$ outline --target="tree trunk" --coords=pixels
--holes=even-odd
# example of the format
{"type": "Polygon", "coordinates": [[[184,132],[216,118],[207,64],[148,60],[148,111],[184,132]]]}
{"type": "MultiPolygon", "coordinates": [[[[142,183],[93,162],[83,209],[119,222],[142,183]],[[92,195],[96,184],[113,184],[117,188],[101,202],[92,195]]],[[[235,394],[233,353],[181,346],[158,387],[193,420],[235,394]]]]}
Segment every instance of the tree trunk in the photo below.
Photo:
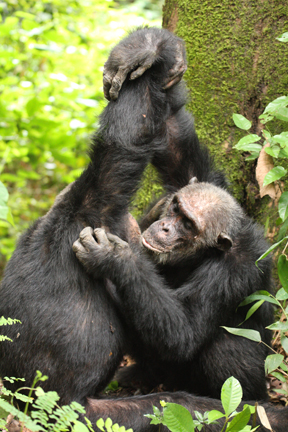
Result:
{"type": "MultiPolygon", "coordinates": [[[[240,113],[253,122],[251,133],[258,133],[262,127],[258,119],[267,104],[278,96],[287,95],[288,83],[288,45],[275,39],[288,29],[288,0],[236,0],[232,2],[228,0],[166,0],[163,10],[163,26],[176,34],[185,40],[187,52],[188,69],[184,77],[190,91],[190,101],[188,107],[194,113],[196,129],[201,141],[207,144],[216,161],[216,165],[224,170],[232,185],[234,195],[241,203],[249,214],[263,223],[269,213],[276,213],[269,197],[260,199],[259,188],[255,178],[255,162],[246,162],[243,154],[232,148],[244,134],[233,124],[232,113],[240,113]]],[[[284,130],[283,125],[273,125],[274,131],[284,130]]]]}

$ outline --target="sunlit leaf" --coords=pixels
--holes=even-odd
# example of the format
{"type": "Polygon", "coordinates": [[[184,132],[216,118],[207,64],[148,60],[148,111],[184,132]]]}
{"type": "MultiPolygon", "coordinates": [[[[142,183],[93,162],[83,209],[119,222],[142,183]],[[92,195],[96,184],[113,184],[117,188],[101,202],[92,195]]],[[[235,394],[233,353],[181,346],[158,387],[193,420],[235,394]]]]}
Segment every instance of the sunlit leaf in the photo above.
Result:
{"type": "Polygon", "coordinates": [[[163,411],[163,417],[164,423],[168,428],[172,432],[193,432],[195,427],[191,414],[186,408],[178,404],[172,403],[167,403],[167,404],[163,411]]]}
{"type": "Polygon", "coordinates": [[[227,432],[237,432],[242,431],[245,426],[247,425],[251,415],[249,408],[246,408],[241,412],[236,415],[228,425],[226,431],[227,432]]]}
{"type": "Polygon", "coordinates": [[[228,416],[237,409],[241,401],[243,394],[242,388],[239,382],[236,378],[232,377],[229,377],[225,382],[222,387],[221,392],[221,400],[226,416],[228,416]]]}
{"type": "Polygon", "coordinates": [[[264,179],[263,186],[265,186],[273,182],[278,180],[284,176],[286,175],[287,171],[284,167],[278,166],[277,166],[270,170],[269,172],[265,177],[264,179]]]}
{"type": "Polygon", "coordinates": [[[284,358],[284,356],[280,354],[272,354],[274,355],[269,355],[266,357],[265,364],[265,370],[266,374],[268,374],[278,368],[282,362],[284,358]]]}
{"type": "Polygon", "coordinates": [[[278,209],[279,215],[283,222],[287,219],[288,215],[288,192],[283,192],[279,200],[278,209]]]}
{"type": "Polygon", "coordinates": [[[268,329],[273,330],[288,331],[288,322],[284,322],[278,321],[266,327],[268,329]]]}
{"type": "Polygon", "coordinates": [[[233,116],[233,120],[236,126],[240,128],[241,129],[245,130],[249,130],[251,127],[252,126],[252,122],[251,122],[243,116],[239,114],[235,114],[234,112],[233,116]]]}
{"type": "Polygon", "coordinates": [[[232,328],[224,326],[220,326],[223,328],[233,335],[238,336],[244,337],[250,340],[257,342],[261,342],[261,336],[259,332],[255,330],[246,329],[236,328],[232,328]]]}
{"type": "Polygon", "coordinates": [[[279,37],[277,38],[276,39],[282,42],[288,42],[288,32],[286,32],[284,33],[279,37]]]}

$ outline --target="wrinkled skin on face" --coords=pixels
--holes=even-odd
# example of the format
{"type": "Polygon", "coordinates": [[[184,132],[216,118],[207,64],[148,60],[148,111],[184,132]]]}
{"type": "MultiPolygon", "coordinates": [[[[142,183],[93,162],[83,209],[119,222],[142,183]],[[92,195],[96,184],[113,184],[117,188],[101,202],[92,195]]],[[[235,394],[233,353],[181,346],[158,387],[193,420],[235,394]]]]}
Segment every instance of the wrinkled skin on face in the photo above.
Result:
{"type": "Polygon", "coordinates": [[[207,183],[198,183],[196,178],[192,183],[180,190],[169,199],[163,212],[160,219],[152,224],[142,235],[142,242],[144,247],[157,254],[169,254],[172,260],[174,255],[181,253],[181,256],[193,255],[200,249],[212,247],[225,251],[229,250],[233,243],[233,226],[235,226],[235,221],[242,215],[242,211],[236,202],[226,191],[207,183]]]}

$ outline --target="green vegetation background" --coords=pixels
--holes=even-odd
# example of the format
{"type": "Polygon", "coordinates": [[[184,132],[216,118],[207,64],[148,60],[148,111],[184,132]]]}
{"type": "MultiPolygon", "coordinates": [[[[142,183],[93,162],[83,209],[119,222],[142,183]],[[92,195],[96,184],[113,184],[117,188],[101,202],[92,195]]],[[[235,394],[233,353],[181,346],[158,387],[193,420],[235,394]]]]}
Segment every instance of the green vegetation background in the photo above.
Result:
{"type": "MultiPolygon", "coordinates": [[[[0,277],[6,262],[10,258],[20,234],[37,218],[45,213],[53,203],[58,192],[79,176],[87,162],[87,150],[92,132],[97,128],[97,119],[106,104],[102,90],[102,69],[111,48],[133,27],[145,24],[161,26],[161,1],[137,0],[133,2],[105,0],[52,0],[48,2],[27,0],[9,0],[0,3],[0,11],[2,18],[0,30],[0,180],[8,189],[10,195],[8,203],[14,219],[14,226],[0,219],[0,277]]],[[[140,213],[153,194],[159,190],[160,186],[152,186],[150,181],[149,189],[145,192],[141,191],[137,199],[136,213],[140,213]]],[[[155,175],[149,168],[147,175],[149,179],[155,175]]]]}

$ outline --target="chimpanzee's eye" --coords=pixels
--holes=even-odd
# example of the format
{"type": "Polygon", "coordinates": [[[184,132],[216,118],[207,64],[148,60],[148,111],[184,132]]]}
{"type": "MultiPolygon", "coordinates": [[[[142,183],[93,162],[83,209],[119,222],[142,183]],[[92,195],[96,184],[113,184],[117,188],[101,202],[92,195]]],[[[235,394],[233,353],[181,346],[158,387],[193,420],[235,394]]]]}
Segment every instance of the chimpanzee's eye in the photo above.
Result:
{"type": "Polygon", "coordinates": [[[177,214],[179,213],[179,207],[177,202],[175,201],[173,204],[173,212],[177,214]]]}
{"type": "Polygon", "coordinates": [[[183,222],[184,228],[187,230],[192,230],[193,228],[193,223],[187,218],[185,218],[183,222]]]}

